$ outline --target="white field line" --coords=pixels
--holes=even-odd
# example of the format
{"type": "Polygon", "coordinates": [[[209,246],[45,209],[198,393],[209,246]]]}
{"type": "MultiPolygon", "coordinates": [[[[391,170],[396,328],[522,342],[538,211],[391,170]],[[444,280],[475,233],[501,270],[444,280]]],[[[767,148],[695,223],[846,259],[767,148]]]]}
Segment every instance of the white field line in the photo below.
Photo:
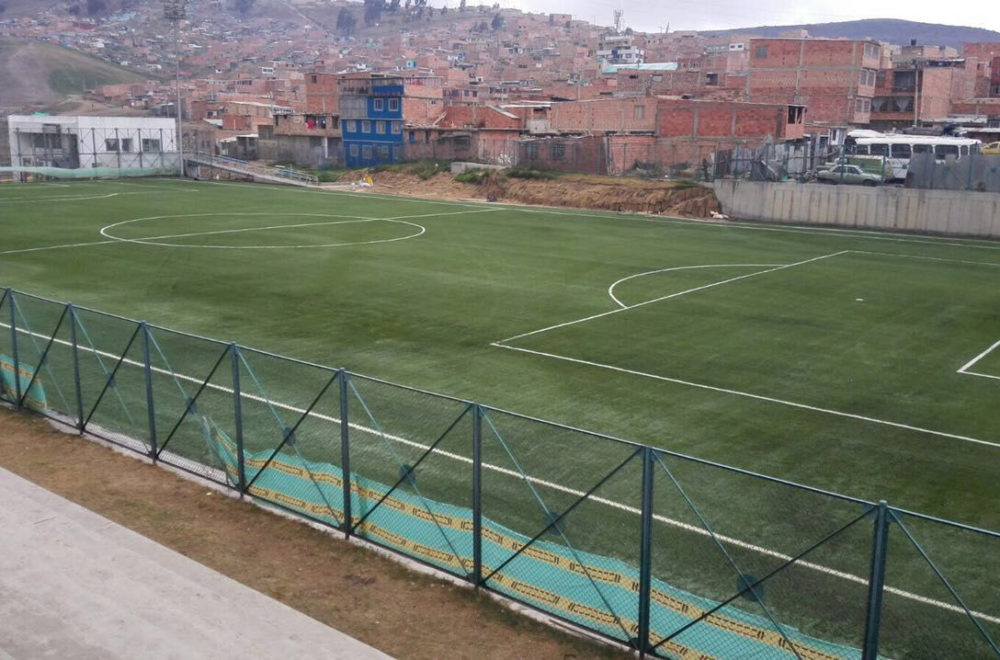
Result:
{"type": "MultiPolygon", "coordinates": [[[[86,195],[58,197],[29,197],[0,200],[0,203],[8,204],[23,203],[38,203],[64,201],[77,201],[101,199],[106,199],[116,197],[125,193],[114,192],[100,195],[86,195]]],[[[140,193],[128,193],[131,194],[142,194],[140,193]]]]}
{"type": "Polygon", "coordinates": [[[29,248],[9,250],[0,252],[0,256],[5,255],[27,253],[60,249],[66,249],[104,245],[107,245],[122,242],[118,240],[107,240],[103,241],[84,242],[80,243],[63,244],[29,248]]]}
{"type": "MultiPolygon", "coordinates": [[[[173,194],[167,191],[155,191],[153,192],[116,192],[99,195],[89,195],[54,197],[29,197],[10,199],[0,199],[0,203],[6,204],[27,203],[41,203],[55,201],[80,201],[112,198],[121,196],[132,195],[167,194],[173,194]]],[[[197,190],[191,190],[185,192],[197,192],[197,190]]]]}
{"type": "MultiPolygon", "coordinates": [[[[292,229],[343,224],[371,222],[378,219],[358,217],[354,219],[284,225],[279,225],[262,227],[221,230],[152,236],[136,238],[127,238],[110,235],[101,230],[103,235],[122,241],[131,242],[143,242],[167,239],[209,236],[286,229],[292,229]]],[[[351,217],[349,216],[329,216],[333,217],[351,217]]]]}
{"type": "Polygon", "coordinates": [[[533,207],[507,206],[507,210],[586,218],[621,220],[628,220],[658,224],[665,224],[722,229],[734,229],[788,233],[822,233],[845,238],[874,240],[931,245],[939,245],[994,250],[1000,250],[1000,246],[994,241],[970,238],[969,239],[926,236],[921,238],[909,238],[881,235],[877,231],[805,226],[777,226],[758,223],[735,222],[731,221],[689,220],[681,218],[666,218],[636,214],[621,214],[617,215],[561,211],[556,209],[566,207],[533,207]]]}
{"type": "MultiPolygon", "coordinates": [[[[697,228],[729,229],[776,232],[781,233],[822,233],[854,239],[876,240],[937,246],[969,247],[977,249],[1000,250],[1000,246],[996,242],[983,239],[927,236],[910,238],[880,235],[876,231],[806,226],[768,226],[757,223],[736,222],[730,221],[722,222],[677,218],[667,218],[637,214],[607,214],[566,211],[564,207],[553,207],[534,205],[500,205],[490,206],[491,210],[503,210],[530,213],[613,220],[623,220],[659,224],[671,224],[697,228]]],[[[366,197],[387,200],[481,209],[487,204],[437,200],[426,198],[374,193],[359,193],[335,190],[317,190],[298,188],[281,190],[295,194],[343,195],[359,198],[366,197]]],[[[204,181],[184,181],[172,179],[161,179],[162,183],[177,184],[193,189],[205,185],[236,187],[266,191],[266,187],[248,183],[204,181]]],[[[134,187],[138,185],[125,182],[115,182],[119,185],[134,187]]]]}
{"type": "Polygon", "coordinates": [[[255,212],[245,213],[215,213],[189,214],[173,216],[151,216],[118,222],[101,228],[100,233],[110,240],[55,245],[2,251],[0,255],[16,254],[61,249],[106,245],[115,243],[126,242],[169,247],[204,247],[238,249],[262,249],[326,247],[394,242],[416,237],[426,233],[426,228],[421,225],[404,221],[408,219],[495,212],[499,209],[483,209],[476,211],[463,211],[451,213],[438,213],[388,217],[384,218],[361,216],[313,213],[297,213],[293,215],[304,216],[345,218],[360,222],[384,221],[410,225],[421,230],[416,234],[392,239],[346,244],[320,245],[260,246],[208,246],[159,244],[151,242],[166,239],[239,233],[344,224],[339,222],[306,223],[290,225],[281,225],[258,228],[248,228],[130,238],[114,236],[106,231],[118,226],[140,221],[179,217],[204,217],[224,215],[254,216],[275,215],[274,213],[255,212]]]}
{"type": "MultiPolygon", "coordinates": [[[[282,192],[288,192],[296,194],[311,194],[348,196],[358,198],[372,198],[386,200],[440,205],[481,209],[487,206],[483,203],[468,203],[437,200],[425,198],[384,194],[369,192],[364,193],[336,190],[317,190],[305,188],[296,188],[294,189],[283,189],[282,192]]],[[[234,187],[238,187],[246,189],[267,190],[266,186],[262,187],[258,184],[226,182],[203,181],[194,185],[210,185],[234,187]]],[[[502,210],[508,207],[500,206],[493,210],[502,210]]]]}
{"type": "MultiPolygon", "coordinates": [[[[518,212],[613,220],[625,220],[650,223],[683,225],[694,228],[703,227],[718,229],[737,229],[786,233],[820,233],[851,238],[931,245],[941,245],[994,250],[1000,250],[1000,246],[994,241],[973,238],[937,237],[932,236],[911,238],[879,235],[875,231],[811,226],[766,226],[759,223],[736,222],[730,221],[722,222],[677,218],[666,218],[649,215],[633,214],[586,213],[581,211],[567,211],[565,207],[555,207],[535,205],[501,205],[496,209],[518,212]]],[[[482,208],[485,203],[452,202],[425,198],[373,193],[357,193],[344,191],[297,189],[286,192],[343,195],[400,201],[409,201],[432,204],[482,208]]],[[[199,181],[203,185],[212,185],[250,187],[257,184],[199,181]]]]}
{"type": "Polygon", "coordinates": [[[959,369],[957,373],[963,373],[965,372],[989,354],[998,347],[1000,347],[1000,339],[981,353],[975,357],[959,369]]]}
{"type": "Polygon", "coordinates": [[[972,265],[976,265],[992,267],[1000,267],[1000,262],[985,262],[966,260],[944,258],[920,255],[914,255],[898,253],[890,253],[860,250],[850,250],[851,253],[858,254],[899,258],[955,264],[972,265]]]}
{"type": "MultiPolygon", "coordinates": [[[[580,498],[586,496],[585,492],[488,463],[482,463],[485,469],[580,498]]],[[[722,542],[786,562],[793,561],[793,556],[727,536],[715,534],[715,538],[722,542]]],[[[964,615],[964,610],[960,607],[950,603],[933,599],[886,585],[885,591],[904,598],[964,615]]],[[[869,581],[863,577],[800,559],[796,565],[862,585],[867,586],[869,581]]],[[[431,446],[349,421],[349,427],[428,452],[431,446]]],[[[654,513],[654,520],[676,528],[708,537],[713,535],[704,528],[654,513]]],[[[241,390],[241,398],[270,405],[301,416],[307,413],[306,409],[270,400],[241,390]]],[[[635,515],[641,515],[641,510],[606,498],[591,495],[588,500],[635,515]]],[[[197,378],[172,372],[158,367],[151,367],[151,371],[199,385],[204,382],[197,378]]],[[[455,453],[437,449],[434,453],[469,465],[473,464],[472,459],[455,453]]],[[[307,416],[339,426],[341,419],[313,411],[309,411],[307,416]]],[[[80,345],[80,349],[117,361],[121,356],[80,345]]],[[[973,617],[999,625],[1000,618],[972,610],[973,617]]],[[[233,389],[209,382],[206,388],[233,395],[233,389]]],[[[49,336],[24,329],[17,329],[21,333],[48,340],[49,336]]],[[[121,362],[130,366],[145,368],[143,363],[126,358],[121,362]]],[[[54,343],[71,346],[67,340],[54,339],[54,343]]],[[[10,324],[0,323],[0,327],[10,328],[10,324]]]]}
{"type": "Polygon", "coordinates": [[[618,366],[600,363],[577,358],[512,346],[497,342],[490,346],[545,357],[608,370],[714,392],[742,397],[815,412],[932,435],[991,447],[1000,448],[1000,444],[986,440],[894,422],[852,413],[834,410],[747,392],[643,372],[618,366]]]}
{"type": "Polygon", "coordinates": [[[630,280],[659,273],[689,270],[719,268],[741,268],[760,267],[762,268],[780,266],[780,264],[719,264],[715,265],[705,265],[679,266],[648,271],[631,275],[618,280],[611,285],[608,289],[608,294],[614,302],[624,309],[629,307],[620,301],[614,294],[614,290],[618,285],[630,280]]]}
{"type": "Polygon", "coordinates": [[[1000,346],[1000,340],[999,340],[981,353],[957,370],[957,373],[967,375],[986,378],[996,380],[1000,380],[1000,376],[993,374],[987,374],[979,372],[969,371],[972,367],[1000,346]]]}
{"type": "Polygon", "coordinates": [[[578,319],[523,333],[495,342],[491,345],[501,345],[511,341],[582,323],[637,308],[675,298],[681,296],[749,278],[790,268],[841,255],[849,252],[845,250],[767,269],[765,270],[743,275],[704,285],[621,308],[615,309],[578,319]]]}

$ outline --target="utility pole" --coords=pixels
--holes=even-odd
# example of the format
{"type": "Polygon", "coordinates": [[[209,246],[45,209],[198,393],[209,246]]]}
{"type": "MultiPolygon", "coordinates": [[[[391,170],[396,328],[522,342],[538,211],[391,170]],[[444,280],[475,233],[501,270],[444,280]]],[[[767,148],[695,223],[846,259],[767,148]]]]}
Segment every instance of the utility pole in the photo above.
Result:
{"type": "Polygon", "coordinates": [[[177,142],[179,162],[179,175],[181,179],[185,176],[185,167],[183,141],[183,116],[180,80],[180,55],[181,57],[179,31],[180,23],[185,17],[187,0],[164,0],[164,18],[172,22],[174,29],[175,51],[175,81],[176,99],[175,114],[177,122],[177,142]]]}

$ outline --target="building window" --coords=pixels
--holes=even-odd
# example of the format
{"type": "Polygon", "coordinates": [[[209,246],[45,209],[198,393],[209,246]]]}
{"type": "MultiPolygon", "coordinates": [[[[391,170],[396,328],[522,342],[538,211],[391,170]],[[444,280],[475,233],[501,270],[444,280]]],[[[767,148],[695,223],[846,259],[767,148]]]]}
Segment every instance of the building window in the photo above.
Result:
{"type": "Polygon", "coordinates": [[[317,75],[313,74],[312,76],[311,74],[311,83],[313,84],[317,84],[318,79],[317,75]]]}
{"type": "Polygon", "coordinates": [[[372,149],[370,145],[365,145],[362,149],[362,159],[366,161],[371,160],[372,156],[372,149]]]}
{"type": "Polygon", "coordinates": [[[359,145],[355,144],[351,144],[349,148],[349,152],[350,156],[356,158],[359,154],[359,145]]]}
{"type": "Polygon", "coordinates": [[[389,98],[388,101],[388,110],[394,112],[399,110],[399,98],[389,98]]]}
{"type": "Polygon", "coordinates": [[[561,142],[554,142],[551,146],[551,156],[553,160],[562,160],[565,156],[565,144],[561,142]]]}
{"type": "Polygon", "coordinates": [[[361,131],[366,134],[371,134],[371,121],[367,120],[362,120],[362,126],[361,131]]]}
{"type": "Polygon", "coordinates": [[[119,139],[105,139],[105,148],[107,152],[119,152],[119,139]]]}
{"type": "Polygon", "coordinates": [[[635,105],[633,108],[633,119],[640,120],[644,119],[645,115],[645,106],[641,105],[635,105]]]}
{"type": "Polygon", "coordinates": [[[133,149],[133,142],[131,138],[125,138],[120,140],[121,151],[125,153],[131,153],[133,149]]]}
{"type": "Polygon", "coordinates": [[[768,56],[768,45],[758,45],[755,50],[755,59],[766,59],[768,56]]]}
{"type": "Polygon", "coordinates": [[[379,160],[389,160],[389,146],[383,145],[378,147],[378,156],[379,160]]]}
{"type": "Polygon", "coordinates": [[[386,122],[381,120],[375,122],[375,128],[377,134],[386,134],[386,122]]]}
{"type": "Polygon", "coordinates": [[[375,112],[380,112],[384,110],[384,100],[381,98],[376,98],[373,102],[373,108],[375,112]]]}
{"type": "Polygon", "coordinates": [[[402,134],[402,121],[391,121],[391,130],[393,134],[402,134]]]}
{"type": "Polygon", "coordinates": [[[153,139],[143,138],[141,144],[143,152],[161,152],[161,143],[159,139],[153,139]]]}

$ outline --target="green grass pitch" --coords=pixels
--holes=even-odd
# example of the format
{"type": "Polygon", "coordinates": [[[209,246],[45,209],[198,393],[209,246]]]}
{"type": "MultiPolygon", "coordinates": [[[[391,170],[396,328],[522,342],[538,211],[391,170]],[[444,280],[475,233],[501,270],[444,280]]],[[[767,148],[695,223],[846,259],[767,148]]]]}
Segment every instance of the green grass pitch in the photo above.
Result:
{"type": "MultiPolygon", "coordinates": [[[[0,285],[184,331],[257,348],[660,447],[829,490],[992,529],[1000,529],[1000,404],[1000,243],[870,232],[692,221],[594,212],[459,203],[239,184],[142,180],[0,187],[0,285]]],[[[562,474],[568,486],[584,490],[594,482],[576,474],[601,476],[622,456],[568,438],[535,456],[536,470],[562,474]]],[[[757,486],[734,477],[729,491],[702,494],[723,509],[757,486]]],[[[637,477],[633,469],[608,489],[624,494],[637,477]]],[[[850,570],[866,574],[868,557],[858,557],[850,570]]],[[[952,554],[970,561],[979,551],[971,549],[952,554]]]]}

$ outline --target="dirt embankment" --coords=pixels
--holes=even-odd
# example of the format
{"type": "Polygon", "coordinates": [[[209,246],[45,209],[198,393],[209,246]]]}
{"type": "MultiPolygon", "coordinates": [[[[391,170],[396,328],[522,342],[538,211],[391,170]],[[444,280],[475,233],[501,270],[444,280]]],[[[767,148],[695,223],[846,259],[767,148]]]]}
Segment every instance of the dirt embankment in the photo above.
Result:
{"type": "Polygon", "coordinates": [[[497,202],[594,209],[601,210],[699,218],[709,218],[713,211],[719,211],[720,206],[712,190],[702,186],[635,179],[566,174],[550,180],[518,179],[495,176],[480,184],[468,184],[455,181],[452,173],[442,172],[425,181],[412,174],[394,171],[373,173],[376,191],[398,194],[466,200],[486,200],[493,196],[497,202]]]}

